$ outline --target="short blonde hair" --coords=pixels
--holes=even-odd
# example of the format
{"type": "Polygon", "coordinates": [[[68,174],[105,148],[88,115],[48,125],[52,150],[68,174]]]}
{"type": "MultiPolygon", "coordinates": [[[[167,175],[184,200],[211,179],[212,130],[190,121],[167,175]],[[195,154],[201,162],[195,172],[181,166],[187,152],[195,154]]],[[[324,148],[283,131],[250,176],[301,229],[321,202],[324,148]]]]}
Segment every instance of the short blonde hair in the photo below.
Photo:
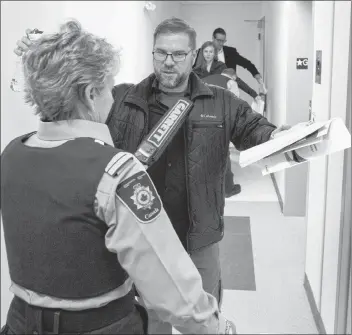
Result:
{"type": "Polygon", "coordinates": [[[46,35],[34,42],[23,57],[23,61],[25,80],[25,101],[36,108],[35,113],[40,115],[42,119],[53,121],[76,119],[78,115],[75,107],[79,99],[83,97],[85,89],[90,83],[97,92],[105,87],[107,77],[112,74],[119,65],[119,53],[104,39],[82,30],[81,25],[76,21],[71,20],[61,26],[60,32],[52,35],[46,35]]]}

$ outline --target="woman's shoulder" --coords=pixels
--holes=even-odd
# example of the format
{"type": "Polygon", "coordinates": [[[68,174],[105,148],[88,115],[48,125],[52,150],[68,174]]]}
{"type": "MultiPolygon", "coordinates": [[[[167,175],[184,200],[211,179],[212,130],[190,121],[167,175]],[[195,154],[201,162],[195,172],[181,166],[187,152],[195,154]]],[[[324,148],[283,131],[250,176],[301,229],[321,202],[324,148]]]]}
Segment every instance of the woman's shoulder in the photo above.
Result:
{"type": "Polygon", "coordinates": [[[214,68],[227,68],[226,64],[223,62],[218,60],[214,60],[213,62],[214,66],[214,68]]]}
{"type": "Polygon", "coordinates": [[[211,67],[211,72],[212,74],[217,73],[219,73],[220,74],[223,70],[227,68],[226,64],[220,61],[213,61],[212,68],[211,67]]]}
{"type": "Polygon", "coordinates": [[[199,76],[203,75],[204,71],[204,69],[200,66],[196,67],[193,69],[193,72],[197,74],[199,76]]]}

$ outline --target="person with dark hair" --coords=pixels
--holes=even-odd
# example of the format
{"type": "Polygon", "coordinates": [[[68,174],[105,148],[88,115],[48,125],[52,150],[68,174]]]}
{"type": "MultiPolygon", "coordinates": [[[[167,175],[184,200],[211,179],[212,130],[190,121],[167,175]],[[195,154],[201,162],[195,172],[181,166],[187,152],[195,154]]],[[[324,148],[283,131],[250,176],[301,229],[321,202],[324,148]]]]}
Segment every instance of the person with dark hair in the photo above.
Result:
{"type": "MultiPolygon", "coordinates": [[[[236,48],[224,45],[227,42],[226,37],[226,31],[222,28],[216,28],[213,32],[212,38],[215,46],[217,50],[217,54],[218,60],[224,62],[228,68],[233,68],[237,73],[237,65],[238,65],[248,70],[257,81],[260,86],[260,93],[266,94],[267,92],[261,75],[254,64],[249,60],[241,55],[239,53],[236,48]]],[[[195,67],[198,62],[198,58],[201,56],[199,51],[194,66],[195,67]]]]}
{"type": "MultiPolygon", "coordinates": [[[[154,185],[142,164],[131,153],[115,148],[106,121],[113,102],[112,90],[119,65],[119,55],[108,42],[81,29],[78,22],[70,21],[64,25],[59,33],[42,36],[36,43],[23,38],[15,52],[23,57],[26,101],[35,107],[35,111],[41,118],[38,131],[18,137],[6,147],[1,156],[1,206],[5,241],[12,284],[10,289],[14,296],[1,335],[22,334],[147,334],[147,312],[135,299],[135,286],[148,307],[156,312],[159,318],[184,333],[201,334],[235,334],[235,326],[220,314],[217,299],[204,291],[199,273],[177,236],[154,185]]],[[[123,98],[115,93],[115,99],[123,98]]]]}
{"type": "MultiPolygon", "coordinates": [[[[153,59],[154,73],[137,84],[121,84],[114,87],[112,91],[114,102],[106,122],[110,130],[115,147],[134,154],[140,144],[167,111],[180,99],[190,99],[193,105],[183,125],[175,135],[163,154],[148,170],[150,176],[163,203],[164,207],[181,242],[201,275],[204,290],[215,297],[221,307],[222,291],[219,246],[224,234],[224,178],[230,141],[239,150],[244,150],[265,142],[276,136],[280,131],[287,130],[287,126],[276,127],[260,114],[254,113],[248,104],[223,88],[205,84],[191,69],[196,56],[196,31],[186,22],[177,18],[170,18],[161,22],[155,29],[153,43],[153,59]]],[[[205,318],[219,315],[213,311],[203,312],[210,298],[201,301],[206,305],[198,306],[198,293],[194,291],[190,292],[175,279],[175,286],[180,289],[172,292],[179,298],[172,301],[164,297],[166,288],[160,290],[160,300],[188,324],[189,318],[184,319],[183,314],[187,313],[198,318],[201,326],[205,325],[205,318]],[[187,308],[179,304],[182,298],[189,303],[187,308]]],[[[150,334],[172,334],[172,326],[170,322],[163,322],[163,315],[154,310],[148,295],[145,300],[141,295],[148,310],[150,334]]],[[[173,249],[166,242],[164,247],[156,245],[156,251],[165,252],[176,260],[175,255],[171,256],[173,249]]],[[[153,265],[145,271],[147,275],[155,270],[153,265]]],[[[142,208],[137,210],[137,214],[144,213],[142,208]]],[[[182,266],[182,261],[178,259],[178,266],[182,266]]],[[[174,271],[168,266],[165,271],[174,271]]]]}
{"type": "Polygon", "coordinates": [[[208,76],[215,74],[221,74],[226,67],[225,63],[218,61],[217,56],[217,49],[212,41],[206,41],[202,46],[200,50],[199,63],[193,70],[201,79],[208,76]]]}
{"type": "MultiPolygon", "coordinates": [[[[239,89],[246,93],[254,99],[259,99],[261,98],[259,94],[247,84],[240,78],[237,76],[236,71],[232,68],[225,68],[221,73],[221,75],[228,79],[227,86],[226,84],[227,88],[231,90],[232,82],[235,81],[239,89]]],[[[236,91],[235,95],[239,97],[240,97],[240,93],[236,89],[236,91]]],[[[211,83],[209,80],[210,80],[208,77],[208,82],[211,83]]]]}

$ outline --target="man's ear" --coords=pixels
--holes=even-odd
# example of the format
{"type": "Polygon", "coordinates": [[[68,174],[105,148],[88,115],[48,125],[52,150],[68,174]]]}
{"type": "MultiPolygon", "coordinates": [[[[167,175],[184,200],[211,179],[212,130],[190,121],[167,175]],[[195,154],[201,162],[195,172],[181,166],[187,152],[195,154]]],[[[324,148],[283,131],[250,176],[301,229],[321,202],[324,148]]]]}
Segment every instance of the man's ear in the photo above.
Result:
{"type": "Polygon", "coordinates": [[[82,102],[89,110],[94,112],[94,101],[96,97],[96,92],[94,88],[90,83],[89,85],[85,86],[83,90],[83,91],[80,92],[80,98],[82,102]]]}

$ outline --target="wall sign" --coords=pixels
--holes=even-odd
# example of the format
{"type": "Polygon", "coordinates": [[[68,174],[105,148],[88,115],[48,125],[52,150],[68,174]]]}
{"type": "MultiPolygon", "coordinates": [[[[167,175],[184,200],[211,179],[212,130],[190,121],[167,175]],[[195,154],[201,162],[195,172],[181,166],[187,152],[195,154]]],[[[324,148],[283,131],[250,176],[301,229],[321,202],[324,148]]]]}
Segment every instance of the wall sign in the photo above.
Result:
{"type": "Polygon", "coordinates": [[[322,50],[316,50],[316,63],[315,78],[315,82],[319,84],[321,84],[322,74],[322,50]]]}
{"type": "Polygon", "coordinates": [[[296,63],[296,69],[308,69],[308,58],[297,58],[296,63]]]}

